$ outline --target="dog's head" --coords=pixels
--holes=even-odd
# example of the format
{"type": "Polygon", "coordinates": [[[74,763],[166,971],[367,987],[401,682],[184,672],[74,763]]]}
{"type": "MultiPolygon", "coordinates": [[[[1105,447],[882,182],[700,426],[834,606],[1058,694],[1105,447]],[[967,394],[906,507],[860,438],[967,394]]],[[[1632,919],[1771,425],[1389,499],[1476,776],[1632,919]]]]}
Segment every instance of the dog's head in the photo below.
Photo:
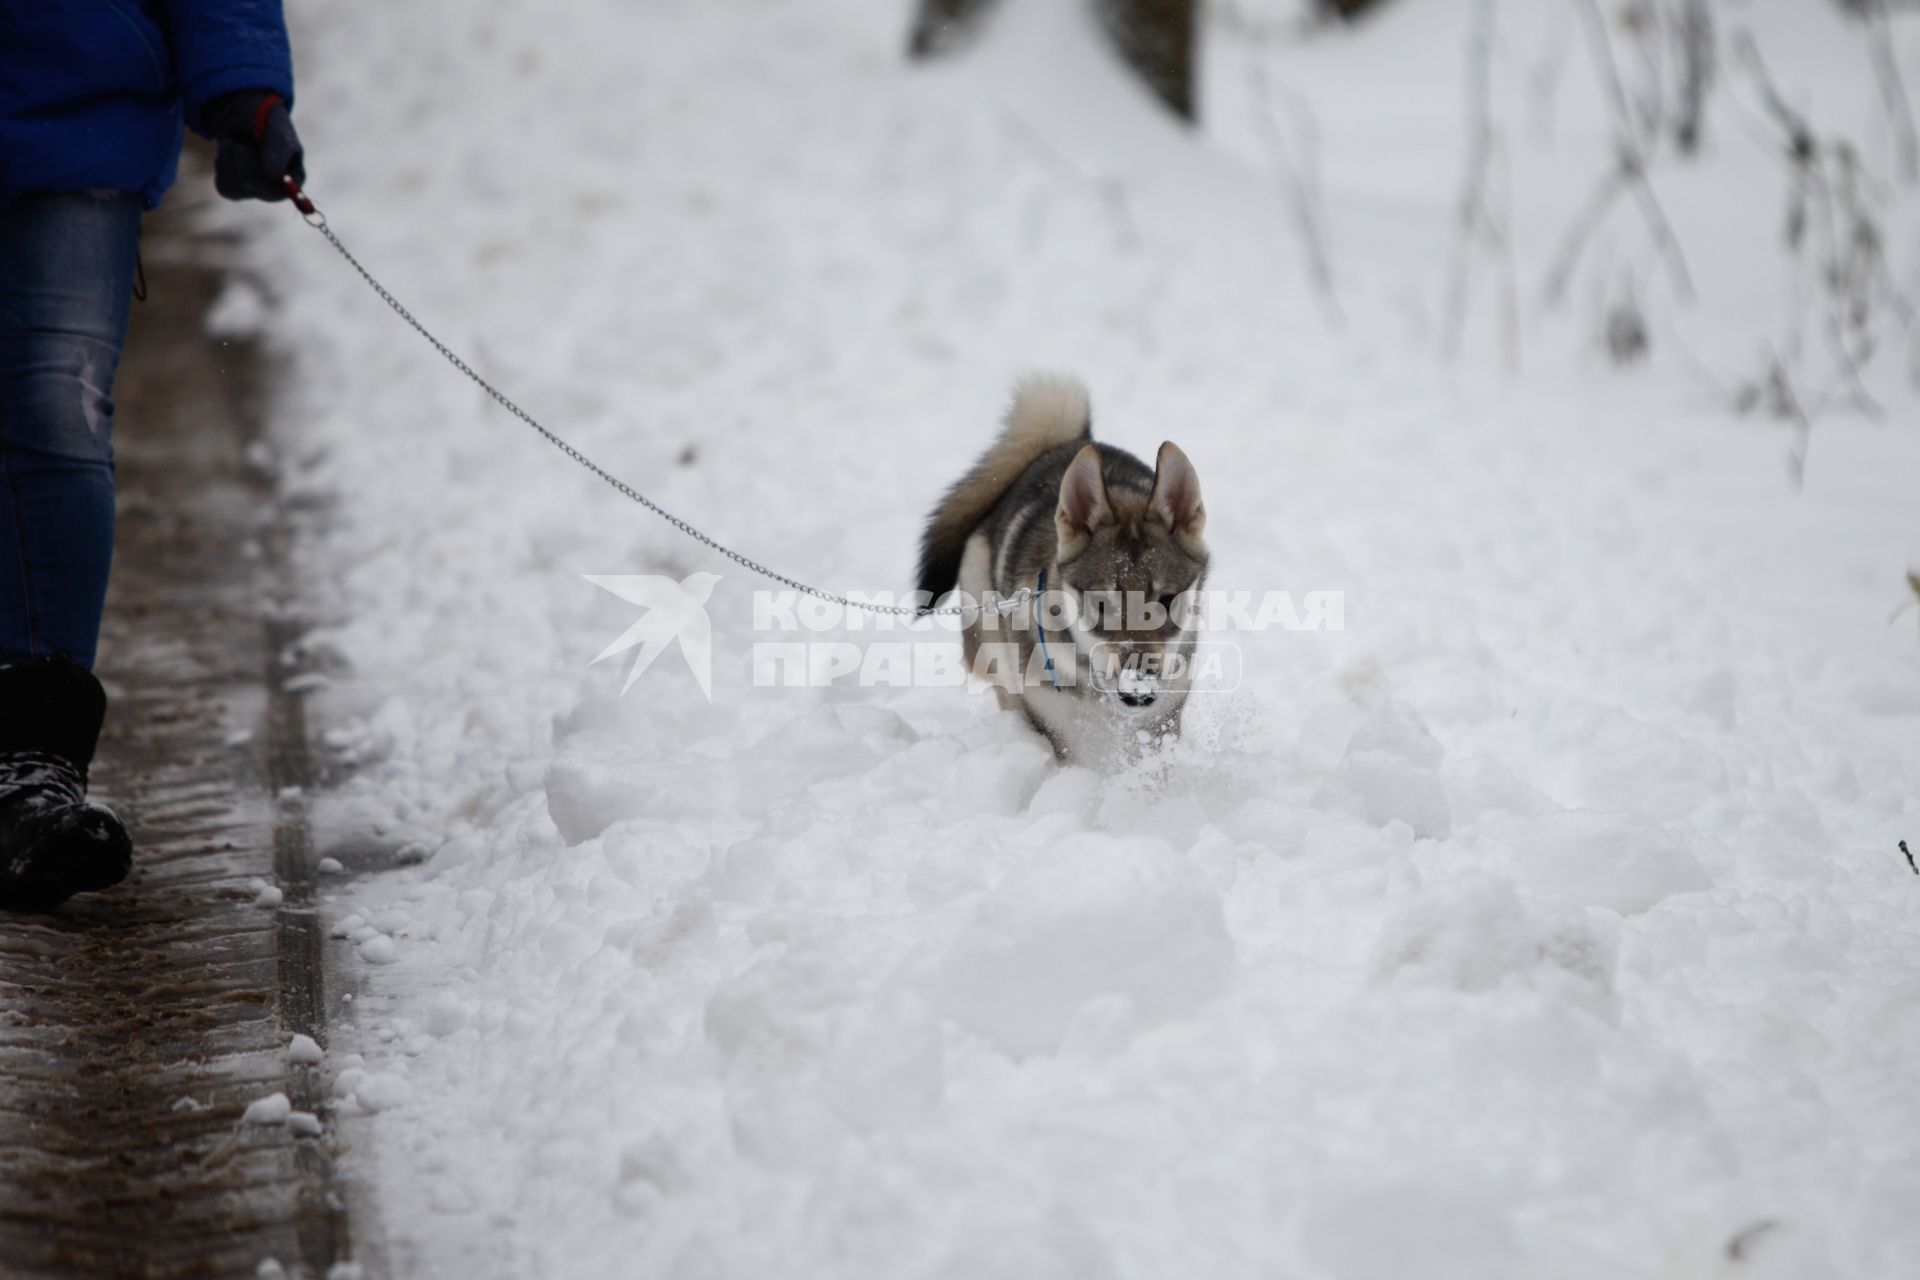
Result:
{"type": "Polygon", "coordinates": [[[1189,627],[1209,555],[1203,537],[1206,516],[1197,475],[1185,452],[1169,441],[1158,452],[1151,493],[1109,492],[1098,447],[1090,444],[1079,451],[1062,478],[1055,517],[1057,546],[1054,580],[1074,601],[1076,639],[1093,660],[1095,684],[1129,710],[1144,711],[1157,701],[1176,647],[1189,627]]]}

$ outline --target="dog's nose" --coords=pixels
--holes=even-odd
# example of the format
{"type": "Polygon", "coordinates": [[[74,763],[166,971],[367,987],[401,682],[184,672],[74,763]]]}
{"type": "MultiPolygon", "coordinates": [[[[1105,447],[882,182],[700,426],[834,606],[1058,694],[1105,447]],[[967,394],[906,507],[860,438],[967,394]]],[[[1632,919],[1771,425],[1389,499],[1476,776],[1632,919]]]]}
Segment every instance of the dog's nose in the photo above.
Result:
{"type": "Polygon", "coordinates": [[[1153,705],[1157,698],[1157,694],[1150,692],[1123,692],[1118,696],[1124,705],[1134,708],[1143,708],[1153,705]]]}

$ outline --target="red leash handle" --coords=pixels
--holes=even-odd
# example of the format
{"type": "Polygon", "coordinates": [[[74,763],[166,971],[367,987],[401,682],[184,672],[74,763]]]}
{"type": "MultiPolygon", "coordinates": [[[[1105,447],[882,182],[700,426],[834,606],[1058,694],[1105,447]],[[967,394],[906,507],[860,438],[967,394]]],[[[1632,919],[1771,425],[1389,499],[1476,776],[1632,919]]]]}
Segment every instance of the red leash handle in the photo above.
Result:
{"type": "MultiPolygon", "coordinates": [[[[257,145],[264,144],[267,121],[273,107],[284,105],[284,100],[279,94],[270,91],[264,95],[256,109],[253,121],[253,132],[257,145]]],[[[317,208],[290,173],[282,175],[281,180],[294,207],[304,217],[311,217],[317,213],[317,208]]]]}
{"type": "Polygon", "coordinates": [[[282,175],[282,181],[295,208],[304,217],[311,217],[317,213],[317,208],[291,174],[282,175]]]}

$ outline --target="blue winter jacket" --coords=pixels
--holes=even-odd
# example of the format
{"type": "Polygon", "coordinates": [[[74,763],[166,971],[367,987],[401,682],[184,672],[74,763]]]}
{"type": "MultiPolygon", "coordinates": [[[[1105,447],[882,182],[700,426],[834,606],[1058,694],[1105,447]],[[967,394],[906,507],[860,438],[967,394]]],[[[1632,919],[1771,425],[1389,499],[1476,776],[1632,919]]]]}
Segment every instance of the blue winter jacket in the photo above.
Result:
{"type": "Polygon", "coordinates": [[[292,102],[292,69],[281,0],[0,0],[0,204],[32,191],[103,189],[139,191],[152,208],[175,179],[184,125],[205,132],[200,112],[211,99],[238,89],[272,90],[292,102]]]}

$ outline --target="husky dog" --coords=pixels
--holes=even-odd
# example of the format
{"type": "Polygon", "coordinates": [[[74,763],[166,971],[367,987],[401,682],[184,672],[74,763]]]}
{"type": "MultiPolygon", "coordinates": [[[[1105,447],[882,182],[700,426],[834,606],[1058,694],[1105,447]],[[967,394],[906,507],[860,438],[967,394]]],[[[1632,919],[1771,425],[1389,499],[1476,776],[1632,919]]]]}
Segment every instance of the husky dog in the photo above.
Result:
{"type": "Polygon", "coordinates": [[[1003,709],[1018,704],[1063,760],[1094,764],[1124,759],[1140,743],[1177,730],[1190,683],[1195,605],[1207,566],[1205,513],[1196,472],[1181,448],[1162,443],[1153,469],[1123,450],[1092,441],[1088,393],[1076,378],[1037,374],[1020,382],[999,438],[934,509],[923,536],[917,585],[923,599],[936,600],[958,587],[964,604],[986,603],[961,615],[968,670],[993,682],[1003,709]],[[1024,588],[1033,598],[1004,612],[991,603],[1017,598],[1024,588]]]}

